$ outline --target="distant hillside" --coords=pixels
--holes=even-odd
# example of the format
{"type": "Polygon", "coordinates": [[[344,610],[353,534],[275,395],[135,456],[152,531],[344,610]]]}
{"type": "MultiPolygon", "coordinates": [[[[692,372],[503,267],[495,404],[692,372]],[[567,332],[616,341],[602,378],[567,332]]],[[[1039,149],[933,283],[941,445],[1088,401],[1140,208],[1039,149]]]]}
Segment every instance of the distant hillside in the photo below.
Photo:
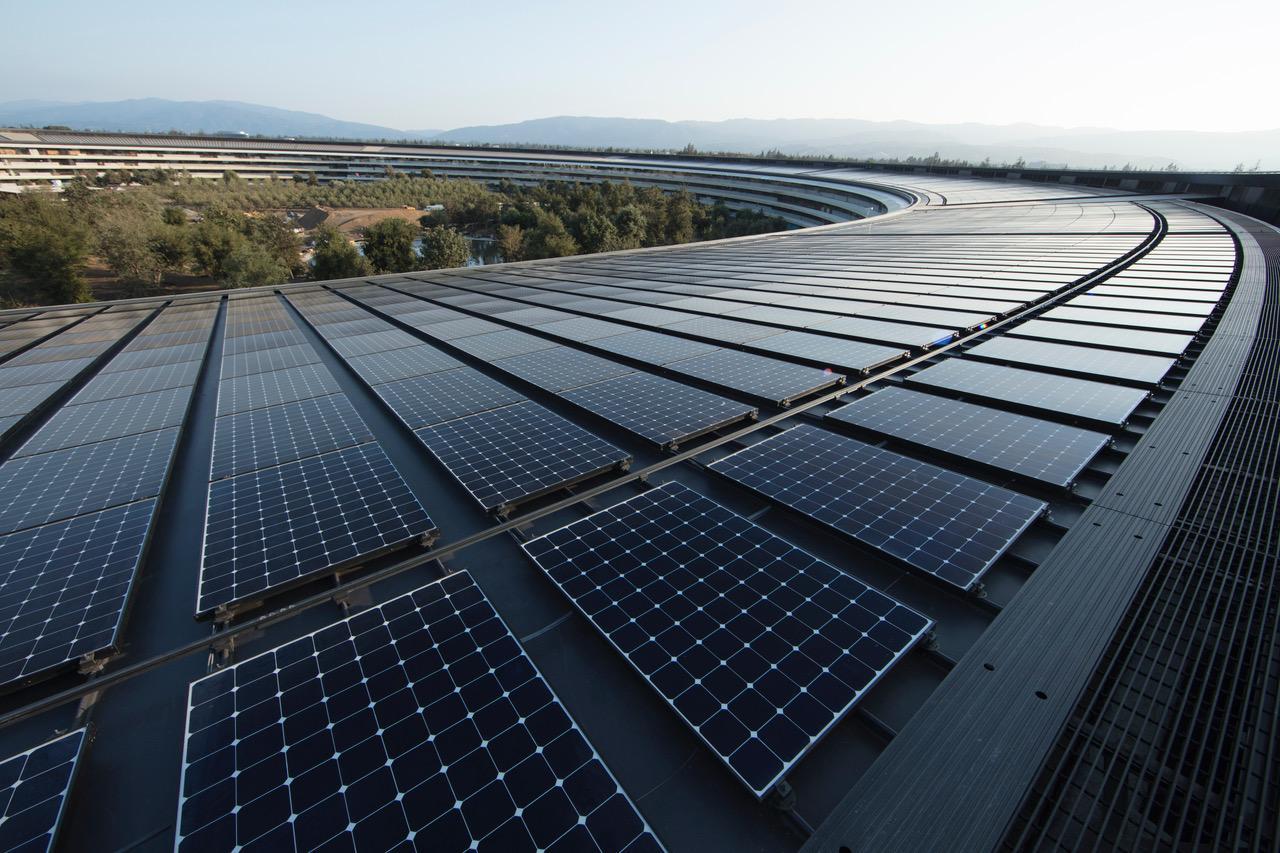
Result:
{"type": "Polygon", "coordinates": [[[691,143],[697,150],[754,153],[772,150],[799,155],[828,155],[859,159],[927,157],[935,153],[946,159],[1041,164],[1091,168],[1130,165],[1141,168],[1162,168],[1173,162],[1181,169],[1229,170],[1240,164],[1280,171],[1280,130],[1234,133],[1174,131],[1132,132],[1101,128],[1067,128],[1037,125],[931,124],[903,121],[880,122],[852,119],[737,119],[718,122],[562,116],[498,125],[465,127],[447,131],[409,130],[339,120],[322,115],[231,101],[175,101],[150,98],[112,102],[66,103],[30,100],[0,103],[0,125],[63,125],[78,129],[120,131],[243,132],[251,135],[401,140],[437,140],[458,143],[659,149],[680,149],[691,143]]]}
{"type": "Polygon", "coordinates": [[[147,98],[110,102],[67,103],[40,101],[21,101],[0,103],[0,125],[64,125],[75,129],[113,131],[162,132],[173,130],[189,133],[243,132],[252,135],[384,139],[421,138],[434,135],[436,131],[416,131],[411,136],[398,129],[335,119],[322,115],[233,101],[181,101],[147,98]]]}

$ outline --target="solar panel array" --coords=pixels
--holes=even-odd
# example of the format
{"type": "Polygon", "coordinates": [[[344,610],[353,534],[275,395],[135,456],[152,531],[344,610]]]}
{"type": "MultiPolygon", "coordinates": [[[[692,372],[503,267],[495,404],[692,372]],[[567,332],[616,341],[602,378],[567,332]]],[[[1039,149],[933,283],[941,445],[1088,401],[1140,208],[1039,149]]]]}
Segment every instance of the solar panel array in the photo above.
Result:
{"type": "Polygon", "coordinates": [[[971,589],[999,557],[1046,508],[1044,502],[810,425],[796,426],[713,463],[711,469],[775,501],[850,536],[861,543],[962,589],[971,589]]]}
{"type": "MultiPolygon", "coordinates": [[[[155,518],[157,501],[166,482],[217,309],[217,305],[166,307],[32,436],[0,469],[0,482],[6,483],[0,498],[0,685],[19,683],[112,651],[117,644],[124,616],[155,518]],[[150,390],[157,369],[166,374],[168,389],[150,390]],[[128,368],[138,354],[150,355],[151,367],[128,368]],[[174,336],[196,338],[198,342],[170,345],[174,336]]],[[[73,327],[84,331],[89,321],[73,327]]]]}
{"type": "Polygon", "coordinates": [[[784,775],[932,625],[932,621],[819,560],[729,510],[677,483],[669,483],[524,544],[526,551],[592,623],[758,798],[768,793],[784,775]]]}
{"type": "Polygon", "coordinates": [[[959,458],[967,459],[1061,487],[1069,486],[1088,463],[1110,442],[1109,436],[1100,433],[892,386],[861,398],[828,414],[827,418],[959,458]]]}
{"type": "Polygon", "coordinates": [[[202,561],[196,610],[199,615],[240,605],[432,534],[435,525],[277,297],[232,300],[227,307],[223,361],[224,375],[220,383],[202,561]]]}
{"type": "Polygon", "coordinates": [[[655,836],[470,576],[462,571],[192,683],[190,690],[175,848],[180,851],[223,849],[330,849],[389,850],[406,844],[433,851],[567,849],[647,852],[662,849],[655,836]]]}
{"type": "Polygon", "coordinates": [[[0,850],[33,853],[52,850],[66,809],[66,803],[88,732],[82,728],[61,736],[0,762],[0,850]]]}

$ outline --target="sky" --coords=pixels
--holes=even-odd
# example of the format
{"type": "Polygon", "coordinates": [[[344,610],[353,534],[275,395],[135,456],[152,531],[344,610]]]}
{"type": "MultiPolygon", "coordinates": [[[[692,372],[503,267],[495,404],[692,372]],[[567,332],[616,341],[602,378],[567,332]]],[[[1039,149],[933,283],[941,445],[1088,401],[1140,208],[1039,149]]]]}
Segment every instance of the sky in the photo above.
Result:
{"type": "Polygon", "coordinates": [[[6,33],[0,53],[0,101],[29,99],[79,101],[155,97],[183,100],[239,100],[405,129],[442,129],[560,115],[717,120],[731,118],[837,118],[1107,127],[1128,130],[1258,130],[1280,128],[1279,2],[1272,0],[1116,0],[1063,3],[1028,0],[877,2],[854,0],[614,3],[559,0],[464,2],[385,0],[364,5],[326,0],[220,0],[216,4],[145,0],[0,2],[6,33]]]}

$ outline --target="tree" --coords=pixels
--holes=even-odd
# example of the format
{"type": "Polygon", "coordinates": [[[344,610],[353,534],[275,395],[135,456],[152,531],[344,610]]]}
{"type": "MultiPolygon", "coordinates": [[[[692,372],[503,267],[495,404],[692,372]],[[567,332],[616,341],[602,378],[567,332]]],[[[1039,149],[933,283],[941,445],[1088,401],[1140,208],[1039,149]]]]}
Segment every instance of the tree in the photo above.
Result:
{"type": "Polygon", "coordinates": [[[418,236],[416,228],[410,223],[402,219],[388,218],[362,229],[365,241],[364,255],[375,271],[379,273],[392,273],[412,271],[417,268],[418,256],[413,247],[414,239],[418,236]]]}
{"type": "Polygon", "coordinates": [[[178,207],[169,206],[162,211],[161,217],[163,222],[169,225],[176,226],[180,226],[186,224],[187,218],[185,211],[178,207]]]}
{"type": "Polygon", "coordinates": [[[693,198],[683,190],[668,197],[667,210],[667,228],[665,237],[668,243],[681,243],[692,242],[696,237],[693,220],[694,210],[693,198]]]}
{"type": "Polygon", "coordinates": [[[525,252],[525,230],[518,225],[499,224],[496,230],[498,246],[503,260],[508,262],[523,260],[525,252]]]}
{"type": "Polygon", "coordinates": [[[423,234],[421,252],[422,267],[426,269],[440,269],[465,266],[470,257],[470,246],[466,238],[453,229],[439,226],[430,228],[423,234]]]}
{"type": "Polygon", "coordinates": [[[579,250],[577,243],[569,233],[560,217],[555,214],[540,211],[537,225],[528,235],[525,242],[527,258],[553,258],[577,254],[579,250]]]}
{"type": "Polygon", "coordinates": [[[58,199],[39,194],[22,194],[4,199],[0,206],[0,270],[8,269],[18,279],[6,282],[7,301],[52,304],[90,301],[92,296],[82,274],[91,244],[90,231],[72,215],[72,211],[58,199]]]}
{"type": "Polygon", "coordinates": [[[327,280],[359,277],[368,273],[369,265],[349,239],[341,232],[331,226],[323,225],[317,230],[315,246],[312,262],[312,277],[317,280],[327,280]]]}
{"type": "Polygon", "coordinates": [[[280,284],[290,279],[290,270],[265,247],[246,241],[240,241],[222,261],[222,273],[219,279],[224,288],[238,288],[280,284]]]}
{"type": "Polygon", "coordinates": [[[619,248],[635,248],[643,246],[648,225],[646,217],[642,209],[637,204],[627,204],[619,209],[615,217],[615,224],[619,237],[619,248]]]}
{"type": "Polygon", "coordinates": [[[191,254],[195,268],[202,273],[220,280],[224,277],[224,265],[228,257],[246,241],[242,233],[238,230],[222,222],[207,219],[192,229],[191,254]]]}
{"type": "Polygon", "coordinates": [[[164,270],[164,261],[151,248],[148,236],[142,228],[116,226],[104,230],[99,236],[99,253],[119,279],[129,296],[134,297],[150,295],[158,290],[164,270]]]}
{"type": "Polygon", "coordinates": [[[584,252],[591,253],[612,251],[621,247],[618,232],[613,223],[606,217],[594,211],[589,211],[577,217],[576,225],[577,239],[584,252]]]}

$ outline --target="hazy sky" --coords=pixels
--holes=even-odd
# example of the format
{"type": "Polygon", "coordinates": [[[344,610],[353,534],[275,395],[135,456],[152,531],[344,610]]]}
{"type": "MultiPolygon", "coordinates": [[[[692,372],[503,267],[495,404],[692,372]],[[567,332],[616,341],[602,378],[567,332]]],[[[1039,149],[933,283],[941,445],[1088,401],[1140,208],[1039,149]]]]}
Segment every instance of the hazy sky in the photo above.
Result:
{"type": "Polygon", "coordinates": [[[867,2],[861,0],[607,3],[572,0],[453,2],[386,0],[365,4],[324,0],[221,0],[217,3],[77,0],[0,1],[5,34],[0,43],[0,99],[107,100],[140,97],[241,100],[407,129],[444,128],[566,114],[688,119],[801,117],[1105,126],[1126,129],[1250,130],[1280,128],[1279,1],[1049,2],[1038,0],[867,2]]]}

